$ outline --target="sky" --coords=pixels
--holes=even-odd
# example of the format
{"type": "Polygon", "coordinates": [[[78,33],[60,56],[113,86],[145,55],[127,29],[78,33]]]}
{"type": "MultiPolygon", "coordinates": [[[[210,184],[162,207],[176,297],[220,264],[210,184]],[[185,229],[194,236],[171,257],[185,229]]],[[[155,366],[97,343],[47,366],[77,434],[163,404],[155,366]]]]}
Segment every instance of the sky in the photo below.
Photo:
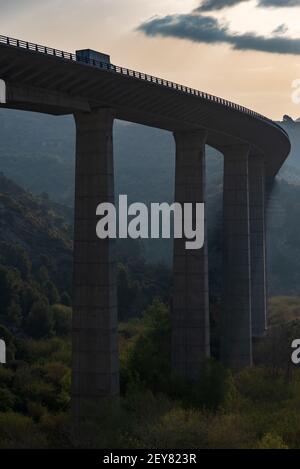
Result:
{"type": "Polygon", "coordinates": [[[292,101],[292,83],[300,77],[300,0],[107,0],[0,0],[0,34],[42,44],[72,52],[77,49],[91,48],[109,54],[113,63],[145,72],[214,94],[241,104],[277,120],[286,114],[296,118],[300,117],[300,105],[292,101]]]}

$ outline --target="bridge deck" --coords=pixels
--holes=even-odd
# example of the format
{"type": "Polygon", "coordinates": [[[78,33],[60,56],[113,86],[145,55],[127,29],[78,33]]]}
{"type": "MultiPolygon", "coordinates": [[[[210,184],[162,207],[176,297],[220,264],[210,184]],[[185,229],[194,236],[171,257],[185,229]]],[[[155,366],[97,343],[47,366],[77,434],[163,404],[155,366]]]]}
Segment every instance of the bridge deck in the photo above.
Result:
{"type": "Polygon", "coordinates": [[[7,82],[7,107],[42,112],[58,115],[71,113],[81,110],[87,111],[102,106],[115,108],[116,118],[173,131],[204,128],[208,129],[208,144],[218,149],[234,143],[247,142],[266,155],[266,164],[267,174],[274,176],[282,165],[290,150],[289,138],[283,129],[273,121],[247,108],[215,96],[153,76],[114,65],[90,60],[82,62],[77,59],[75,54],[6,37],[0,35],[0,77],[7,82]]]}

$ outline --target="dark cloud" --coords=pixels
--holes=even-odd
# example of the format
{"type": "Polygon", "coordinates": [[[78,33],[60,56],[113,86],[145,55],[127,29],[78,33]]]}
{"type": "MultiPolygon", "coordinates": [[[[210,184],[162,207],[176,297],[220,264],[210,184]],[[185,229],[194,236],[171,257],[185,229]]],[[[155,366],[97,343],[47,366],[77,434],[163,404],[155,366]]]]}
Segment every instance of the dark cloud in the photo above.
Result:
{"type": "Polygon", "coordinates": [[[176,37],[184,39],[188,39],[195,42],[202,42],[211,43],[224,42],[224,39],[227,35],[227,27],[221,27],[216,19],[212,17],[189,14],[184,15],[170,15],[160,18],[155,18],[141,25],[139,29],[149,36],[167,36],[176,37]]]}
{"type": "Polygon", "coordinates": [[[266,37],[252,33],[237,34],[230,32],[227,25],[222,24],[215,18],[208,16],[203,16],[199,14],[192,13],[183,15],[169,15],[161,18],[156,17],[143,24],[137,29],[149,36],[157,36],[181,38],[200,43],[221,44],[219,43],[229,44],[233,49],[240,50],[252,50],[272,53],[287,54],[300,54],[300,39],[294,39],[280,36],[266,37]]]}
{"type": "MultiPolygon", "coordinates": [[[[208,11],[215,11],[234,6],[238,4],[243,3],[250,0],[203,0],[201,4],[195,11],[201,12],[208,11]]],[[[271,7],[275,8],[284,7],[291,7],[300,6],[300,0],[258,0],[258,6],[263,7],[271,7]]]]}
{"type": "Polygon", "coordinates": [[[201,4],[195,11],[210,11],[221,10],[221,9],[234,6],[238,4],[250,0],[204,0],[201,4]]]}
{"type": "Polygon", "coordinates": [[[295,7],[300,6],[300,0],[260,0],[259,2],[259,6],[264,7],[275,7],[273,8],[280,7],[295,7]]]}

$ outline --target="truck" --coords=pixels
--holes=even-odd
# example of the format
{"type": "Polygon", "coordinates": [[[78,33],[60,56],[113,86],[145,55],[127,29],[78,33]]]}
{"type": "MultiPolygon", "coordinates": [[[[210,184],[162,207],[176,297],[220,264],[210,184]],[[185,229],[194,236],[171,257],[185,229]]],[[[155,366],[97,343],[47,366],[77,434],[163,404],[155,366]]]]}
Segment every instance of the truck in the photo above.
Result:
{"type": "Polygon", "coordinates": [[[77,50],[76,53],[76,57],[77,61],[84,62],[97,65],[97,63],[100,64],[98,63],[110,64],[110,56],[106,54],[90,49],[85,49],[81,50],[77,50]]]}

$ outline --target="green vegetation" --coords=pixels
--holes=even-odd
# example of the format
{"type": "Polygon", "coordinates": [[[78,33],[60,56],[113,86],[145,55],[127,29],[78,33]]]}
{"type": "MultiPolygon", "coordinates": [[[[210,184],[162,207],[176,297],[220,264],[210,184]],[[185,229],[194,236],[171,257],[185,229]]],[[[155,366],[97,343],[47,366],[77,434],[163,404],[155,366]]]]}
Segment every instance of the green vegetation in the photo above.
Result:
{"type": "MultiPolygon", "coordinates": [[[[118,403],[107,400],[103,408],[100,426],[90,421],[84,432],[85,437],[79,440],[72,431],[69,414],[70,386],[70,342],[68,335],[39,340],[24,338],[14,338],[5,330],[11,360],[8,366],[0,367],[0,447],[45,447],[156,448],[300,448],[300,426],[298,415],[300,404],[300,370],[289,365],[291,359],[284,360],[273,352],[280,339],[288,350],[290,328],[300,336],[300,323],[299,318],[300,298],[275,298],[270,301],[271,316],[276,323],[270,328],[267,339],[256,345],[256,354],[261,364],[233,375],[213,359],[207,361],[199,372],[202,380],[196,385],[188,384],[173,376],[170,369],[170,325],[168,308],[156,298],[141,317],[120,323],[121,397],[118,403]],[[285,311],[293,308],[294,313],[285,320],[285,311]],[[278,326],[282,333],[278,336],[278,326]]],[[[69,316],[65,306],[54,306],[53,318],[59,316],[60,333],[68,334],[65,324],[69,316]]]]}
{"type": "MultiPolygon", "coordinates": [[[[70,336],[72,313],[70,283],[61,280],[62,276],[70,279],[70,263],[71,245],[66,227],[61,230],[57,224],[57,212],[53,206],[49,217],[38,213],[39,203],[48,208],[50,202],[31,197],[31,209],[27,208],[25,220],[31,220],[28,226],[34,233],[33,239],[27,237],[24,243],[9,242],[8,235],[0,244],[0,337],[6,341],[8,364],[0,367],[0,448],[66,448],[79,447],[166,448],[300,448],[300,428],[296,413],[300,406],[300,370],[291,365],[291,340],[300,337],[300,299],[296,297],[282,297],[272,298],[269,305],[271,326],[265,339],[255,344],[255,367],[233,375],[213,359],[207,361],[199,371],[200,381],[192,386],[172,374],[170,366],[170,319],[169,315],[170,273],[165,266],[146,264],[143,255],[143,245],[134,241],[118,245],[118,291],[120,310],[119,342],[121,369],[121,396],[118,402],[105,401],[100,426],[90,421],[81,439],[73,433],[70,418],[71,343],[70,336]],[[43,249],[38,256],[33,245],[40,239],[43,249]]],[[[213,356],[218,357],[218,324],[223,305],[211,298],[213,356]]],[[[12,220],[15,195],[7,193],[5,207],[12,220]]],[[[27,233],[27,226],[20,209],[21,225],[27,233]]],[[[9,235],[14,240],[15,225],[11,223],[9,235]]],[[[0,240],[4,232],[0,225],[0,240]]],[[[10,184],[2,178],[2,183],[10,184]]]]}
{"type": "Polygon", "coordinates": [[[32,266],[26,251],[19,246],[15,246],[4,242],[0,242],[0,295],[1,299],[0,308],[0,323],[13,332],[16,336],[21,337],[25,334],[30,337],[36,339],[47,338],[57,335],[66,335],[70,332],[71,322],[71,310],[70,306],[60,305],[60,294],[53,283],[49,280],[49,273],[45,265],[43,268],[43,275],[41,278],[41,268],[36,269],[32,266]]]}
{"type": "MultiPolygon", "coordinates": [[[[162,264],[150,264],[144,260],[169,259],[170,242],[144,244],[129,241],[118,243],[118,291],[120,320],[119,339],[121,370],[121,398],[117,401],[104,401],[100,425],[89,421],[82,438],[73,433],[70,418],[71,342],[71,320],[72,210],[51,201],[45,192],[35,197],[0,174],[0,337],[6,341],[8,365],[0,366],[0,448],[71,448],[75,447],[126,448],[300,448],[300,425],[298,417],[300,406],[300,370],[291,363],[291,341],[300,337],[300,320],[299,233],[298,219],[300,187],[279,180],[270,204],[268,242],[270,292],[287,295],[272,298],[269,305],[270,328],[266,337],[254,344],[255,367],[234,374],[222,367],[216,359],[219,355],[219,318],[222,313],[220,264],[221,232],[214,228],[221,202],[221,158],[209,153],[208,201],[210,268],[212,358],[199,369],[200,383],[192,385],[173,375],[170,366],[170,331],[169,302],[171,282],[169,269],[162,264]]],[[[25,125],[22,117],[23,147],[18,155],[4,138],[0,145],[1,166],[12,176],[23,182],[31,180],[30,189],[38,193],[46,191],[71,205],[73,186],[73,147],[65,151],[74,136],[68,120],[61,120],[62,139],[57,138],[57,128],[51,131],[50,118],[26,139],[31,127],[37,128],[33,114],[25,125]],[[40,143],[36,153],[32,153],[32,142],[40,143]]],[[[173,157],[170,136],[155,130],[149,133],[142,127],[129,132],[128,126],[119,125],[117,139],[120,148],[127,147],[132,155],[124,158],[117,149],[117,190],[122,193],[128,193],[131,200],[150,201],[172,200],[173,157]],[[160,168],[150,182],[140,174],[154,174],[153,167],[160,168]],[[135,133],[142,139],[138,146],[132,137],[135,133]]],[[[4,134],[9,136],[9,120],[3,119],[4,134]]],[[[18,113],[13,113],[13,122],[18,113]]]]}

